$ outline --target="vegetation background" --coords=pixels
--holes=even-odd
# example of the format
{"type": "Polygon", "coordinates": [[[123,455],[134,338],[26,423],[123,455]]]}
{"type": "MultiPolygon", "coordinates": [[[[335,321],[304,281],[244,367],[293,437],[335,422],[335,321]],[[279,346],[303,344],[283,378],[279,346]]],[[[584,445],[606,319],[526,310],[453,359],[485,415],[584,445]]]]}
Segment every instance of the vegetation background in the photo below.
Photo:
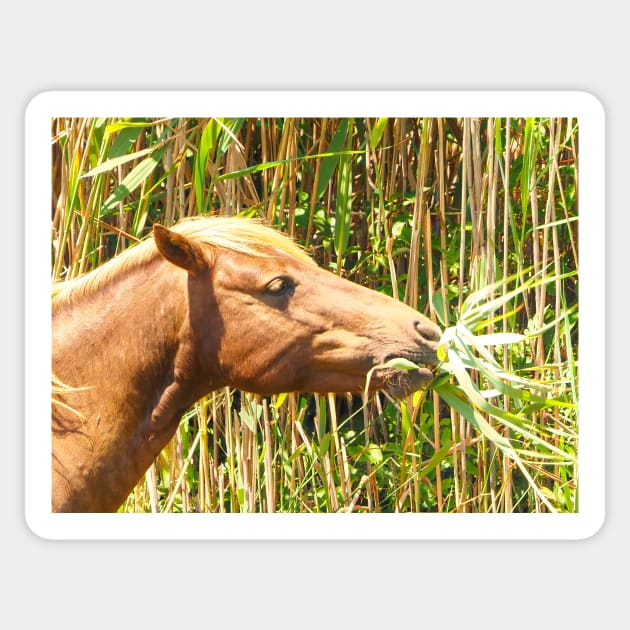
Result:
{"type": "MultiPolygon", "coordinates": [[[[458,323],[467,296],[491,286],[486,298],[497,310],[476,323],[475,333],[530,332],[532,336],[512,345],[495,347],[495,357],[505,370],[544,385],[550,397],[577,403],[578,127],[576,119],[59,119],[53,120],[52,279],[67,280],[88,271],[147,236],[154,221],[170,225],[182,217],[200,214],[241,214],[258,217],[302,243],[322,267],[413,305],[446,328],[458,323]],[[530,283],[549,274],[549,282],[530,283]]],[[[121,509],[125,511],[576,511],[579,506],[577,475],[577,413],[575,408],[494,393],[492,399],[506,414],[486,413],[485,420],[496,434],[481,430],[463,411],[430,390],[400,402],[383,397],[280,395],[261,400],[242,392],[216,391],[187,412],[177,434],[121,509]],[[515,459],[500,446],[507,439],[527,468],[515,466],[515,459]]],[[[482,388],[486,377],[472,370],[473,380],[482,388]]]]}

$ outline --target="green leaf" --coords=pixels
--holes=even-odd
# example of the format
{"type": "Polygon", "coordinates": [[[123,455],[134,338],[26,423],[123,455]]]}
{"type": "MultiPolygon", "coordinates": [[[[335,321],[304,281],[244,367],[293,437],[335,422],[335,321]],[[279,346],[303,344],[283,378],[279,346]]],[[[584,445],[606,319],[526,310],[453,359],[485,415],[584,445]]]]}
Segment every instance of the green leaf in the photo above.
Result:
{"type": "Polygon", "coordinates": [[[406,404],[401,404],[401,435],[403,436],[403,440],[410,433],[411,429],[411,425],[408,408],[406,404]]]}
{"type": "Polygon", "coordinates": [[[315,192],[315,198],[319,199],[327,188],[330,179],[335,170],[339,161],[339,153],[344,146],[348,129],[349,122],[348,119],[343,119],[339,125],[334,135],[328,148],[328,154],[321,162],[319,179],[317,188],[315,192]]]}
{"type": "Polygon", "coordinates": [[[279,410],[286,399],[288,395],[287,393],[280,393],[282,394],[278,394],[274,403],[275,410],[279,410]]]}
{"type": "Polygon", "coordinates": [[[211,155],[216,145],[221,129],[221,125],[217,119],[212,118],[206,125],[203,132],[199,143],[199,147],[194,164],[193,173],[194,186],[196,198],[197,206],[200,211],[206,210],[206,200],[204,193],[207,165],[211,155]]]}
{"type": "Polygon", "coordinates": [[[245,120],[244,118],[238,118],[236,119],[230,119],[225,122],[223,126],[222,131],[219,137],[217,148],[217,157],[224,155],[231,144],[236,141],[236,135],[242,126],[245,120]]]}
{"type": "MultiPolygon", "coordinates": [[[[93,177],[100,174],[108,172],[121,165],[149,154],[155,151],[155,146],[129,154],[127,154],[106,160],[97,166],[81,176],[82,178],[93,177]]],[[[134,168],[140,167],[144,163],[141,163],[134,168]]]]}
{"type": "Polygon", "coordinates": [[[129,127],[121,130],[116,139],[109,150],[108,157],[110,158],[114,158],[122,156],[126,154],[136,141],[138,137],[142,132],[142,128],[136,127],[129,127]]]}
{"type": "Polygon", "coordinates": [[[239,413],[239,417],[241,421],[251,432],[255,432],[256,428],[255,421],[253,416],[250,411],[243,408],[239,413]]]}
{"type": "Polygon", "coordinates": [[[366,458],[370,464],[374,465],[378,465],[382,463],[384,459],[383,452],[381,448],[377,444],[371,443],[366,446],[365,453],[366,458]]]}
{"type": "Polygon", "coordinates": [[[370,133],[369,140],[370,146],[373,150],[377,148],[381,140],[386,126],[389,118],[379,118],[376,122],[370,133]]]}
{"type": "Polygon", "coordinates": [[[337,262],[338,268],[341,266],[343,257],[347,249],[350,235],[350,231],[352,207],[352,158],[347,155],[340,157],[338,180],[337,178],[337,196],[335,212],[334,239],[333,243],[335,251],[337,255],[337,262]]]}
{"type": "MultiPolygon", "coordinates": [[[[420,472],[420,477],[424,477],[430,474],[446,457],[453,444],[451,440],[449,440],[442,445],[440,449],[433,454],[423,465],[420,472]]],[[[413,453],[409,453],[409,455],[419,457],[419,456],[413,453]]]]}
{"type": "Polygon", "coordinates": [[[241,409],[239,413],[239,416],[241,420],[251,432],[256,432],[256,425],[262,414],[262,406],[258,404],[248,396],[245,396],[242,401],[241,409]]]}
{"type": "Polygon", "coordinates": [[[386,368],[397,369],[407,371],[413,370],[419,368],[419,366],[413,362],[407,359],[401,357],[399,358],[394,358],[389,360],[385,363],[376,367],[379,368],[386,368]]]}
{"type": "Polygon", "coordinates": [[[361,151],[351,150],[332,153],[325,153],[277,160],[258,164],[235,171],[218,175],[216,181],[222,181],[234,179],[253,174],[276,167],[280,165],[286,164],[297,161],[303,161],[324,158],[334,158],[338,160],[340,156],[349,155],[354,155],[364,153],[361,151]]]}
{"type": "Polygon", "coordinates": [[[109,124],[106,128],[106,132],[113,135],[113,134],[123,130],[131,128],[135,128],[140,130],[143,128],[149,127],[154,124],[150,121],[136,121],[129,120],[109,124]]]}
{"type": "Polygon", "coordinates": [[[152,155],[142,161],[128,173],[114,192],[108,198],[103,205],[100,212],[101,217],[108,215],[116,204],[126,198],[129,194],[143,183],[148,178],[158,165],[166,147],[163,147],[152,155]]]}
{"type": "Polygon", "coordinates": [[[523,231],[525,228],[526,223],[525,219],[528,214],[529,199],[532,170],[534,167],[536,156],[536,146],[533,137],[535,118],[527,118],[525,123],[523,157],[523,163],[520,177],[521,191],[521,208],[523,219],[523,231]]]}
{"type": "Polygon", "coordinates": [[[320,459],[324,458],[328,452],[331,440],[332,437],[330,433],[325,433],[321,438],[318,449],[318,455],[320,459]]]}
{"type": "Polygon", "coordinates": [[[503,450],[512,450],[510,442],[496,431],[474,407],[469,404],[459,396],[454,386],[450,384],[444,384],[438,388],[438,393],[447,403],[451,407],[463,416],[479,431],[495,445],[503,450]]]}
{"type": "Polygon", "coordinates": [[[325,435],[326,431],[327,419],[327,402],[325,396],[319,396],[319,407],[318,430],[318,435],[325,435]]]}
{"type": "Polygon", "coordinates": [[[443,327],[447,327],[449,322],[448,321],[448,302],[445,303],[444,301],[442,292],[438,291],[433,293],[432,299],[432,303],[439,322],[443,327]]]}

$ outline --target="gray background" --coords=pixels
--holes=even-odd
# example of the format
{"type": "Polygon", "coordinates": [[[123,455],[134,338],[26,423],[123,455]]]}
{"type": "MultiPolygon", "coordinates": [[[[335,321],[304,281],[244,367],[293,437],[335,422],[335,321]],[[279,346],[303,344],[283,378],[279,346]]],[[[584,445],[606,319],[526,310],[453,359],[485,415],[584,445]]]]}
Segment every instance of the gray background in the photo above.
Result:
{"type": "Polygon", "coordinates": [[[627,616],[628,477],[623,455],[629,442],[628,414],[622,405],[627,384],[622,362],[628,353],[625,330],[628,207],[628,23],[619,3],[485,2],[412,3],[328,2],[272,2],[206,4],[112,2],[94,5],[62,1],[41,6],[16,5],[6,14],[0,39],[2,92],[1,178],[3,239],[1,252],[4,274],[2,380],[5,405],[2,413],[0,603],[10,626],[83,628],[217,626],[246,627],[417,627],[432,623],[444,627],[599,627],[616,618],[615,627],[622,627],[627,616]],[[23,520],[23,303],[24,289],[23,156],[24,109],[32,96],[48,89],[573,89],[590,91],[603,103],[607,117],[607,205],[606,286],[607,387],[600,397],[607,424],[607,514],[604,526],[592,539],[576,542],[340,542],[314,543],[113,542],[51,543],[29,533],[23,520]]]}

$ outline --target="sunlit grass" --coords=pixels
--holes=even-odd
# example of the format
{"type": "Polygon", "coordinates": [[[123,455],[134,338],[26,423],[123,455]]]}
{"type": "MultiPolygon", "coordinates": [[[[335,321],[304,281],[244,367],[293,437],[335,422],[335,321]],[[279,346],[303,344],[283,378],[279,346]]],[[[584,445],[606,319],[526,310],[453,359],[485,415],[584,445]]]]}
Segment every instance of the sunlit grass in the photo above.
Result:
{"type": "Polygon", "coordinates": [[[94,268],[146,236],[154,221],[169,225],[186,216],[202,213],[254,215],[298,240],[322,267],[411,304],[443,327],[442,364],[433,385],[401,402],[378,396],[321,396],[286,394],[259,399],[244,392],[214,391],[186,413],[174,438],[121,509],[125,511],[443,511],[447,512],[574,511],[578,509],[578,428],[577,205],[578,125],[575,119],[54,119],[51,276],[56,280],[70,279],[94,268]]]}

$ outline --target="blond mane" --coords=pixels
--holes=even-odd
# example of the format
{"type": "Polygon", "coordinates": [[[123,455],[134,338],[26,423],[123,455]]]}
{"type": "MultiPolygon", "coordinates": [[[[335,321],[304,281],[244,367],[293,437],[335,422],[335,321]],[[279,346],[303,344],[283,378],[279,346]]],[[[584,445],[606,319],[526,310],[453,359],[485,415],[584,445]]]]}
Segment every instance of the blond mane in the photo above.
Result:
{"type": "MultiPolygon", "coordinates": [[[[229,250],[252,256],[271,256],[275,250],[280,250],[303,262],[315,264],[302,248],[288,237],[254,219],[247,219],[236,217],[195,217],[185,219],[169,228],[187,237],[216,248],[229,250]]],[[[54,283],[52,287],[53,305],[68,304],[80,297],[91,294],[111,282],[113,278],[130,270],[144,266],[159,255],[152,235],[141,242],[133,246],[96,269],[72,280],[54,283]]]]}

